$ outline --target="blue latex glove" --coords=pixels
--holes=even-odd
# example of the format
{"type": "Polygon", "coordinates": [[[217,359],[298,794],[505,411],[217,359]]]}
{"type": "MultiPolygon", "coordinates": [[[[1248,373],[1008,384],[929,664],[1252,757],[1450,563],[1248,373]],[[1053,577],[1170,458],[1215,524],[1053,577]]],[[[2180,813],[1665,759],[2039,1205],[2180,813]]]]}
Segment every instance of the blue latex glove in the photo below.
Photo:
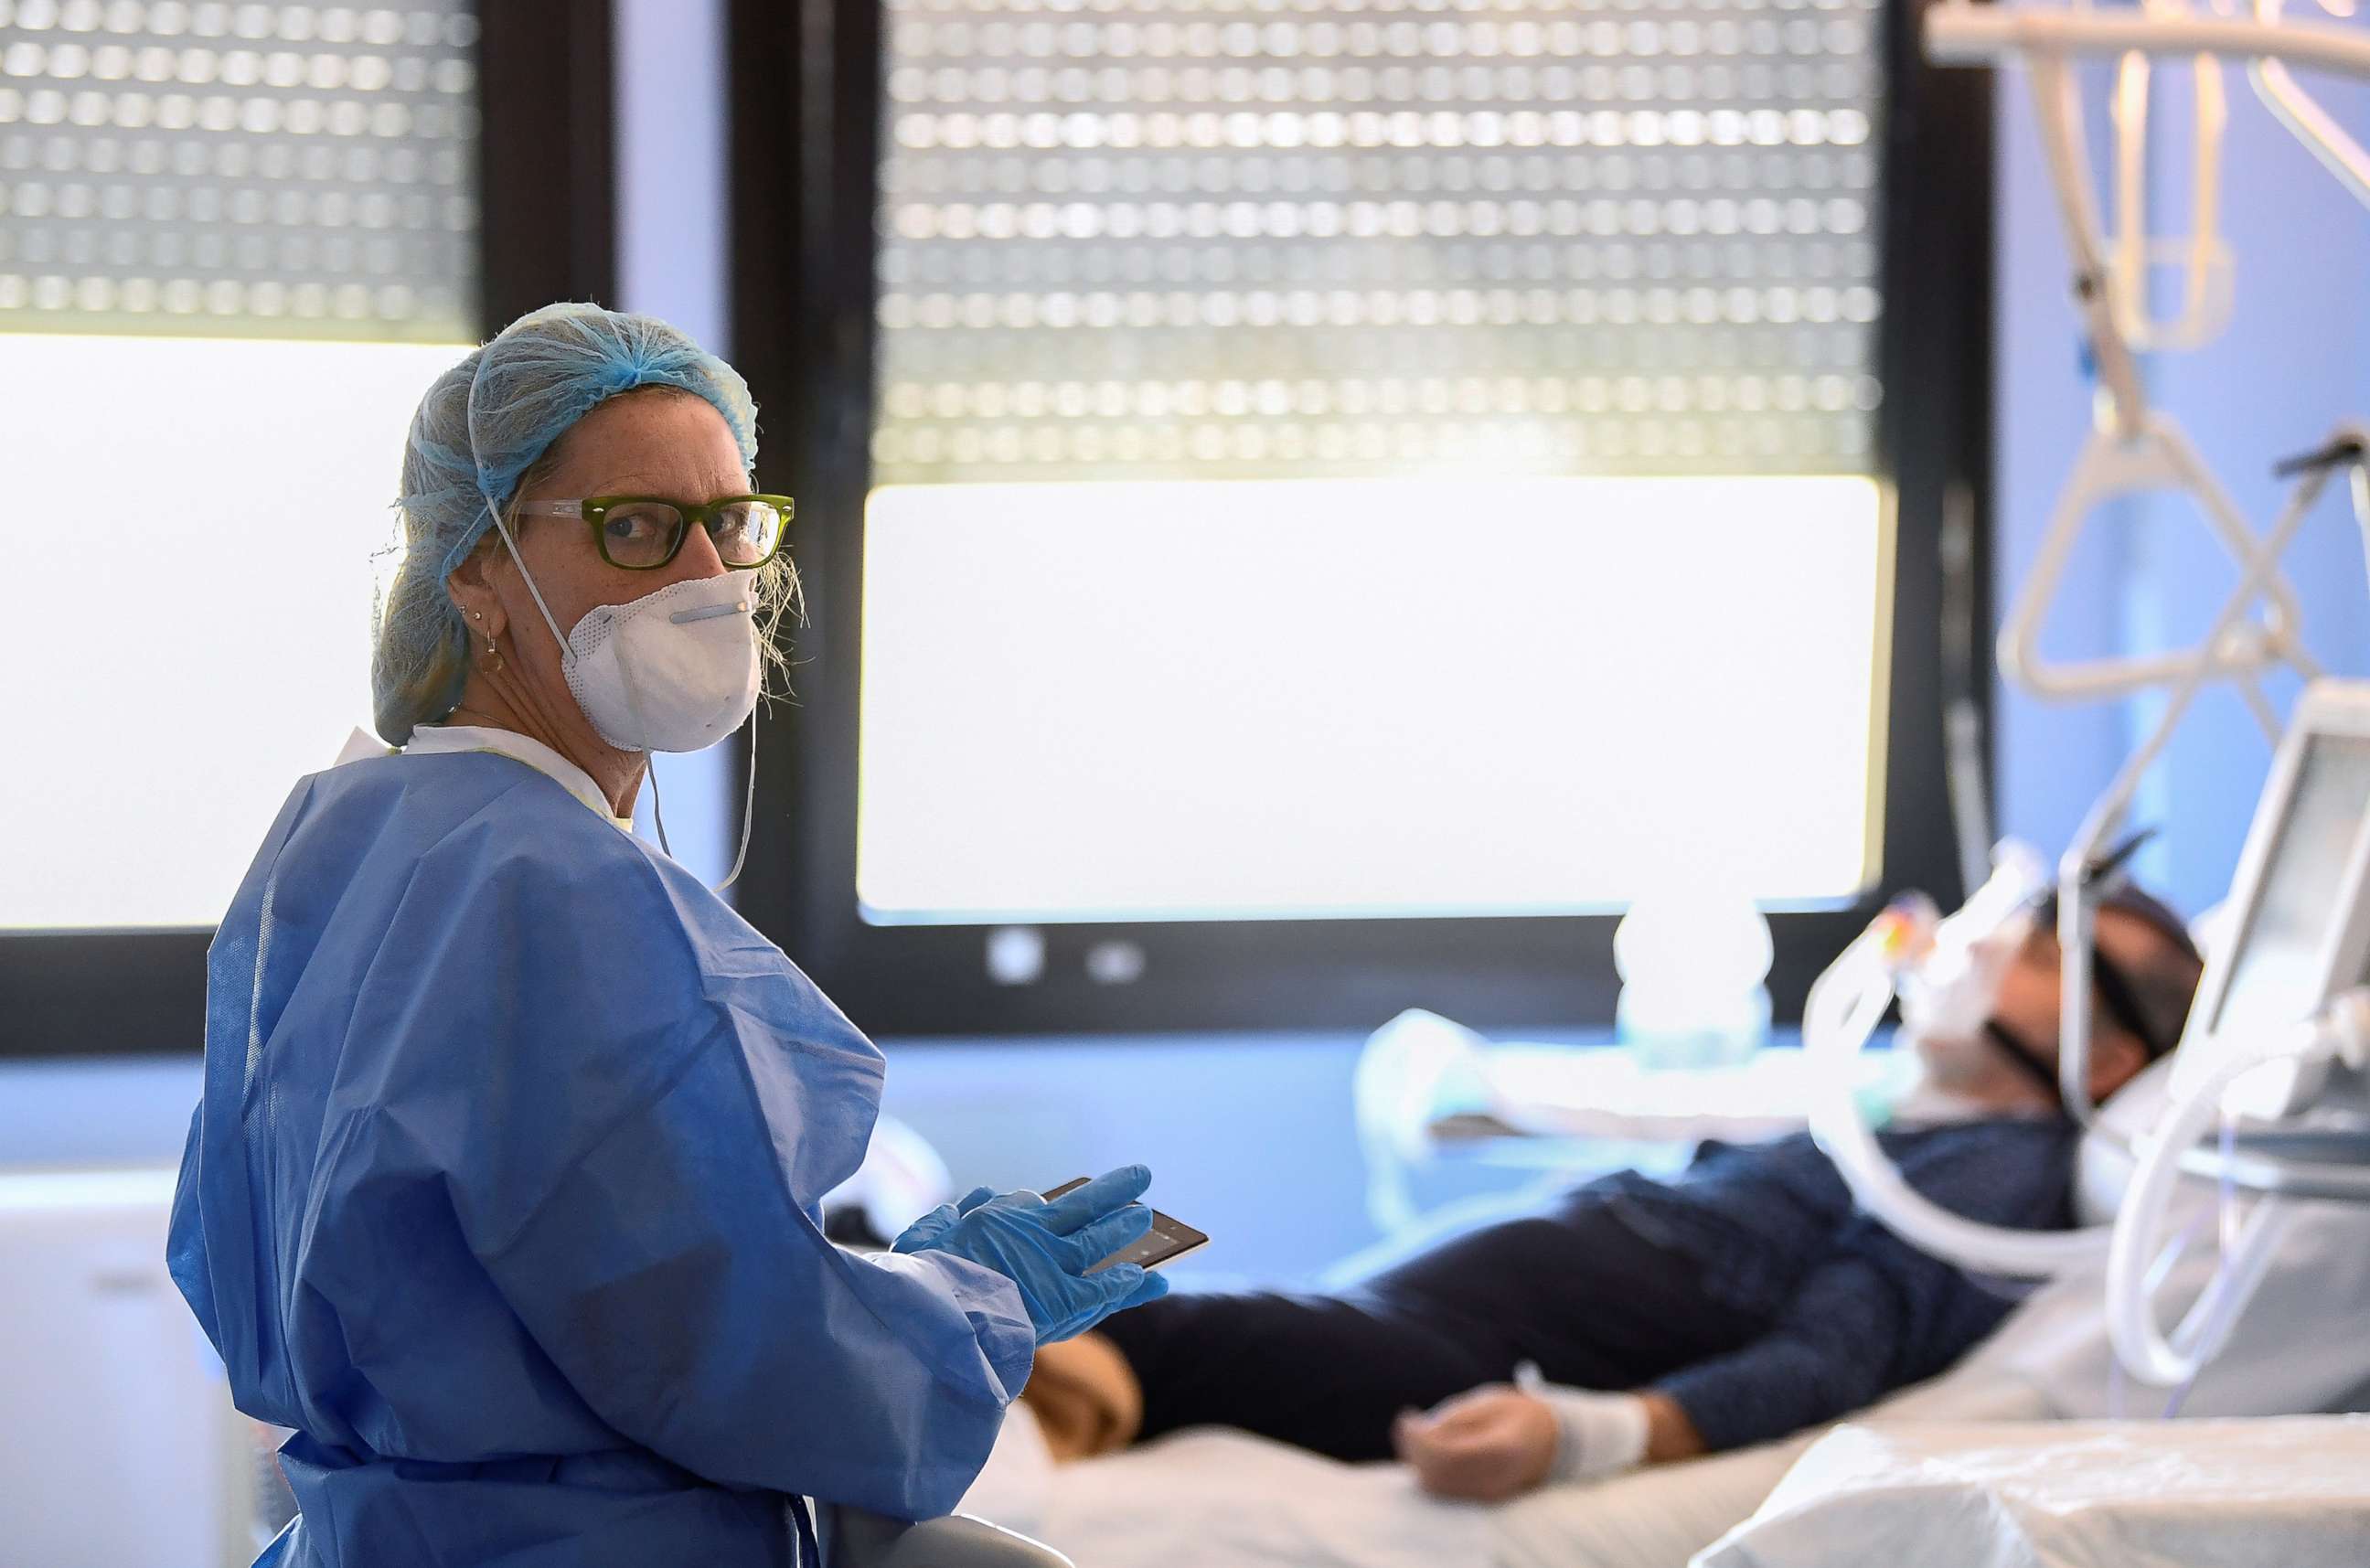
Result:
{"type": "Polygon", "coordinates": [[[1031,1192],[995,1194],[987,1188],[975,1189],[956,1205],[943,1205],[922,1216],[892,1244],[898,1254],[939,1249],[993,1270],[1014,1281],[1041,1345],[1080,1334],[1112,1313],[1167,1295],[1168,1280],[1135,1264],[1118,1264],[1089,1276],[1084,1272],[1150,1232],[1151,1211],[1134,1202],[1149,1187],[1150,1172],[1140,1165],[1115,1170],[1051,1202],[1031,1192]]]}

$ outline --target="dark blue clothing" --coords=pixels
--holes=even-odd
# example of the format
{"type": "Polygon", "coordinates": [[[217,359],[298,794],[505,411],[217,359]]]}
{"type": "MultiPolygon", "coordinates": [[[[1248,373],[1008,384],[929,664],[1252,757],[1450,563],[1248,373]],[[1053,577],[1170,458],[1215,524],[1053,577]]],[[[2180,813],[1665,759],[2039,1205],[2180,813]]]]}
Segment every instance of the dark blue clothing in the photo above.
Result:
{"type": "MultiPolygon", "coordinates": [[[[1665,1185],[1626,1172],[1592,1186],[1612,1215],[1646,1239],[1698,1263],[1707,1295],[1766,1320],[1766,1331],[1747,1343],[1659,1379],[1715,1451],[1770,1438],[1862,1408],[1888,1391],[1940,1373],[1998,1324],[2015,1300],[2011,1286],[1974,1278],[1898,1238],[1881,1222],[1858,1212],[1833,1164],[1805,1134],[1750,1147],[1707,1143],[1685,1175],[1665,1185]]],[[[1960,1122],[1880,1136],[1886,1152],[1920,1193],[1971,1219],[2023,1229],[2057,1229],[2071,1225],[2071,1179],[2077,1128],[2066,1118],[1960,1122]]]]}
{"type": "MultiPolygon", "coordinates": [[[[1336,1296],[1174,1296],[1101,1326],[1133,1367],[1145,1394],[1144,1436],[1200,1424],[1234,1425],[1349,1460],[1388,1458],[1391,1416],[1511,1376],[1518,1362],[1535,1362],[1551,1382],[1604,1390],[1657,1388],[1675,1399],[1714,1451],[1777,1437],[1864,1407],[1891,1390],[1942,1371],[1996,1325],[2013,1303],[2010,1291],[1928,1257],[1855,1210],[1845,1184],[1806,1135],[1750,1146],[1706,1144],[1683,1177],[1664,1184],[1628,1171],[1575,1189],[1545,1212],[1468,1232],[1336,1296]]],[[[1970,1121],[1883,1135],[1884,1147],[1923,1195],[1975,1219],[2034,1229],[2068,1225],[2075,1127],[2054,1119],[1970,1121]]]]}

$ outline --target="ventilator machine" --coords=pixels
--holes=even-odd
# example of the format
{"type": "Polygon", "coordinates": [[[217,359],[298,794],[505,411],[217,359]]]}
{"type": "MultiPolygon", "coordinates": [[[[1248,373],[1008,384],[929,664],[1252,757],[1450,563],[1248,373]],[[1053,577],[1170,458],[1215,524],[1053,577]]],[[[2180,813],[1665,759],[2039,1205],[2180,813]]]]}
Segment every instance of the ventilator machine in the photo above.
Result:
{"type": "Polygon", "coordinates": [[[2286,65],[2370,76],[2370,34],[2282,19],[2278,0],[2261,0],[2249,19],[2169,4],[2123,10],[1950,3],[1926,14],[1927,51],[1941,63],[2020,63],[2030,86],[2073,266],[2073,293],[2098,380],[2097,424],[2066,482],[2032,571],[1998,638],[2002,674],[2029,694],[2057,701],[2158,694],[2152,728],[2104,790],[2055,868],[2023,845],[2001,845],[1985,882],[1948,919],[1916,898],[1886,909],[1816,983],[1805,1009],[1804,1037],[1823,1086],[1812,1124],[1864,1206],[1913,1242],[1978,1273],[2029,1280],[2102,1268],[2110,1332],[2123,1368],[2146,1385],[2185,1387],[2219,1349],[2271,1263],[2284,1224],[2307,1202],[2370,1202],[2370,681],[2329,678],[2300,645],[2301,610],[2279,562],[2333,476],[2348,475],[2357,520],[2370,537],[2364,434],[2349,425],[2280,470],[2297,484],[2268,531],[2254,530],[2171,416],[2148,406],[2134,352],[2194,348],[2227,325],[2230,252],[2218,232],[2223,60],[2241,59],[2260,97],[2353,194],[2370,201],[2370,156],[2310,99],[2286,65]],[[2012,925],[2045,917],[2052,890],[2065,986],[2058,1067],[2063,1103],[2089,1130],[2089,1156],[2118,1165],[2123,1194],[2112,1223],[2056,1234],[1999,1229],[1942,1211],[1912,1190],[1886,1160],[1853,1097],[1854,1059],[1897,997],[1906,1015],[1937,997],[1987,1014],[1988,954],[2012,925]],[[2099,864],[2154,765],[2202,691],[2230,684],[2278,744],[2178,1049],[2120,1092],[2154,1107],[2135,1137],[2102,1120],[2089,1095],[2099,864]],[[2038,636],[2080,533],[2109,502],[2146,490],[2186,494],[2237,567],[2237,582],[2194,647],[2148,656],[2053,662],[2038,636]],[[2152,62],[2167,55],[2192,73],[2195,107],[2189,234],[2166,240],[2146,236],[2140,174],[2152,62]],[[2092,184],[2076,63],[2113,59],[2118,234],[2105,233],[2092,184]],[[2219,1243],[2216,1278],[2169,1330],[2161,1321],[2157,1286],[2180,1250],[2219,1243]],[[2218,1236],[2168,1235],[2167,1214],[2183,1181],[2203,1184],[2218,1198],[2218,1236]],[[2266,676],[2301,677],[2302,694],[2283,725],[2266,676]],[[2181,303],[2175,317],[2151,317],[2147,302],[2169,293],[2181,303]],[[2179,289],[2150,290],[2151,269],[2178,268],[2179,289]]]}

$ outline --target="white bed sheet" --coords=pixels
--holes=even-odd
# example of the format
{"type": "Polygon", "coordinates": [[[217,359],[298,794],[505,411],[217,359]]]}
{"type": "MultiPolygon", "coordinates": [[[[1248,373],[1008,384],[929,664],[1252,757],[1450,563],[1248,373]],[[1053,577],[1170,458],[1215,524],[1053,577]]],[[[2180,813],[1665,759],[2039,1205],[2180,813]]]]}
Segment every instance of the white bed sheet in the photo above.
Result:
{"type": "Polygon", "coordinates": [[[995,1451],[960,1508],[1052,1544],[1086,1568],[1161,1564],[1168,1568],[1448,1568],[1484,1562],[1487,1509],[1425,1499],[1400,1468],[1388,1465],[1347,1465],[1238,1432],[1217,1429],[1186,1432],[1103,1459],[1055,1468],[1028,1407],[1016,1404],[999,1437],[995,1451]]]}
{"type": "Polygon", "coordinates": [[[1813,1446],[1751,1518],[1699,1560],[1698,1568],[2354,1568],[2370,1556],[2370,1416],[2321,1416],[2235,1421],[1842,1426],[1813,1446]]]}
{"type": "MultiPolygon", "coordinates": [[[[1421,1494],[1399,1466],[1343,1464],[1238,1432],[1211,1429],[1182,1433],[1128,1452],[1079,1465],[1053,1467],[1028,1407],[1015,1406],[993,1458],[961,1508],[1056,1546],[1084,1568],[1680,1568],[1753,1513],[1819,1434],[1590,1483],[1548,1488],[1501,1507],[1447,1502],[1421,1494]]],[[[1880,1408],[1909,1419],[1930,1415],[2025,1417],[2044,1413],[2039,1396],[2008,1383],[1985,1389],[1924,1385],[1880,1408]]]]}

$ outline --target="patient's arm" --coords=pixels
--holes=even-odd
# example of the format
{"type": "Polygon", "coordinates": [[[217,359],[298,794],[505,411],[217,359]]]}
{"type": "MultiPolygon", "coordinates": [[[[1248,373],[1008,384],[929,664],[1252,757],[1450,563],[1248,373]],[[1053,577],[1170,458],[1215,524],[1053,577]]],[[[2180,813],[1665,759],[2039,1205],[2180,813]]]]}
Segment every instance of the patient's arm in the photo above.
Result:
{"type": "Polygon", "coordinates": [[[1640,1395],[1648,1416],[1646,1463],[1666,1463],[1696,1458],[1708,1452],[1708,1446],[1683,1406],[1668,1394],[1649,1389],[1640,1395]]]}
{"type": "Polygon", "coordinates": [[[1441,1496],[1488,1502],[1505,1501],[1547,1482],[1594,1479],[1630,1468],[1635,1463],[1666,1462],[1702,1454],[1704,1443],[1682,1407],[1666,1395],[1651,1391],[1635,1396],[1551,1387],[1490,1385],[1447,1400],[1428,1413],[1404,1412],[1394,1425],[1396,1451],[1425,1490],[1441,1496]]]}
{"type": "MultiPolygon", "coordinates": [[[[1721,1451],[1777,1438],[1850,1414],[1900,1388],[1940,1373],[1999,1324],[2012,1299],[1899,1238],[1873,1217],[1857,1214],[1835,1229],[1824,1258],[1811,1269],[1766,1334],[1748,1344],[1658,1380],[1655,1387],[1682,1408],[1708,1450],[1721,1451]]],[[[1971,1218],[1994,1225],[2045,1225],[2064,1211],[2064,1171],[2058,1168],[2019,1173],[2010,1162],[2031,1159],[2030,1139],[1963,1138],[1925,1147],[1904,1170],[1920,1193],[1971,1218]]]]}
{"type": "Polygon", "coordinates": [[[1906,1381],[1895,1364],[1908,1307],[1882,1269],[1864,1253],[1839,1256],[1812,1269],[1771,1332],[1738,1349],[1698,1363],[1657,1381],[1652,1389],[1669,1408],[1659,1426],[1672,1458],[1691,1451],[1722,1451],[1772,1439],[1856,1412],[1906,1381]]]}
{"type": "Polygon", "coordinates": [[[1550,1476],[1559,1454],[1559,1424],[1556,1412],[1544,1399],[1507,1385],[1492,1384],[1457,1395],[1427,1412],[1405,1412],[1395,1422],[1392,1435],[1396,1451],[1425,1490],[1436,1495],[1485,1502],[1503,1501],[1527,1492],[1550,1476]]]}

